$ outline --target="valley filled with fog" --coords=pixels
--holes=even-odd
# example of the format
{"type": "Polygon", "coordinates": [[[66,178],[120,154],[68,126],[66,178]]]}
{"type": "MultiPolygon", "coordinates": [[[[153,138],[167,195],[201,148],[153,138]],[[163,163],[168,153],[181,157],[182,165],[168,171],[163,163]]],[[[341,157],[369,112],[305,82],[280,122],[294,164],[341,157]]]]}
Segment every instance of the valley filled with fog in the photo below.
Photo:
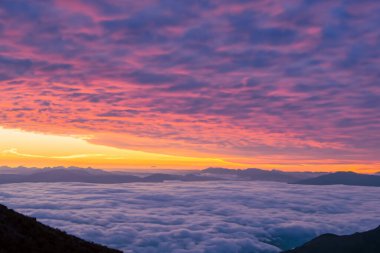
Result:
{"type": "Polygon", "coordinates": [[[125,252],[149,253],[168,252],[202,252],[213,253],[230,252],[234,253],[253,252],[277,252],[297,246],[323,233],[349,234],[354,232],[368,230],[380,225],[380,188],[374,187],[344,186],[315,186],[268,182],[214,181],[212,182],[175,182],[114,184],[110,185],[78,183],[26,183],[1,185],[0,202],[24,214],[36,217],[39,221],[85,239],[123,250],[125,252]]]}

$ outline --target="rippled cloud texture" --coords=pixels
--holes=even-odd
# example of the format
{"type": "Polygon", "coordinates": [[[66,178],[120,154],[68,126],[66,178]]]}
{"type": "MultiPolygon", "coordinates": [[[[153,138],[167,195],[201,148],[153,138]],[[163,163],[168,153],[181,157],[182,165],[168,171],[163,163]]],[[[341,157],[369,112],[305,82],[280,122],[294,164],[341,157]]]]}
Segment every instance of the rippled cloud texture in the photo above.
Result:
{"type": "Polygon", "coordinates": [[[148,253],[174,252],[241,253],[252,252],[261,253],[278,252],[282,249],[296,246],[322,233],[328,232],[346,234],[373,228],[380,224],[380,203],[378,199],[380,189],[375,187],[319,186],[302,186],[277,183],[243,182],[209,182],[196,184],[188,183],[97,185],[72,183],[68,184],[31,184],[3,185],[0,194],[0,202],[25,214],[37,217],[40,221],[86,239],[124,250],[125,252],[148,253]]]}
{"type": "Polygon", "coordinates": [[[380,2],[376,0],[346,1],[309,0],[211,1],[143,0],[135,1],[113,0],[48,0],[44,1],[2,0],[0,4],[0,118],[2,126],[47,132],[91,135],[93,142],[118,147],[160,152],[189,154],[196,152],[229,156],[245,162],[251,157],[271,157],[272,161],[284,162],[288,159],[308,161],[322,159],[326,162],[351,163],[378,163],[380,116],[380,91],[379,87],[380,41],[380,2]]]}

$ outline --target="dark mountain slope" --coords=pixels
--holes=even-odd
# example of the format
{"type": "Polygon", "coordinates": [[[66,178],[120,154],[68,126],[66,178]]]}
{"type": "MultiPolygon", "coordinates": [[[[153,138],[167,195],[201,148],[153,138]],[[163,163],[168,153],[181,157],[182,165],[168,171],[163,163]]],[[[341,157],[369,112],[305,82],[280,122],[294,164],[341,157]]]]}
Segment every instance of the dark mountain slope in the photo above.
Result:
{"type": "Polygon", "coordinates": [[[339,236],[332,234],[325,234],[318,237],[305,244],[302,246],[295,249],[283,252],[284,253],[380,253],[380,225],[378,228],[365,232],[352,234],[354,235],[339,236]]]}
{"type": "Polygon", "coordinates": [[[34,219],[23,215],[11,210],[0,204],[0,253],[69,253],[121,253],[121,251],[110,249],[106,247],[85,241],[74,236],[69,235],[64,232],[49,227],[38,222],[34,219]]]}
{"type": "Polygon", "coordinates": [[[380,187],[380,177],[374,175],[360,174],[352,172],[337,172],[329,174],[320,176],[315,178],[307,179],[295,182],[295,184],[316,185],[329,185],[340,184],[344,185],[367,186],[376,186],[380,187]]]}

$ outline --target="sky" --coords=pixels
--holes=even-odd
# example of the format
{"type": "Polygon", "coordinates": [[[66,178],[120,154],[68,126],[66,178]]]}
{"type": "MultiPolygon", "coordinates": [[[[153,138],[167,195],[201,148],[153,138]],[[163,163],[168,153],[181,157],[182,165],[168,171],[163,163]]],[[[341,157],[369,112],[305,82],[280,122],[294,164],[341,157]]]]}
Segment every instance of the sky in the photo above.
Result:
{"type": "Polygon", "coordinates": [[[376,0],[258,0],[195,0],[189,1],[167,0],[1,0],[0,8],[0,164],[11,166],[38,166],[69,165],[108,168],[201,168],[212,166],[235,168],[255,167],[271,169],[324,171],[347,170],[370,172],[380,171],[380,87],[379,83],[380,49],[380,2],[376,0]]]}

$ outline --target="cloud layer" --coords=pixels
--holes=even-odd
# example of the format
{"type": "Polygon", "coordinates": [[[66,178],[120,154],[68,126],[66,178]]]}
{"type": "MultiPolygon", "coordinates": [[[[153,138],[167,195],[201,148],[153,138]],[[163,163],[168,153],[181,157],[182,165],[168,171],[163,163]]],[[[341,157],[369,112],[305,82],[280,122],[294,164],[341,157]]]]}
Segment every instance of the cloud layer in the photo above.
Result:
{"type": "Polygon", "coordinates": [[[319,186],[302,186],[277,183],[249,182],[208,182],[204,183],[127,184],[115,185],[102,185],[71,183],[67,184],[31,184],[3,185],[0,194],[0,202],[25,214],[37,217],[40,221],[86,239],[134,253],[179,252],[219,253],[223,252],[234,253],[256,252],[261,253],[278,252],[282,249],[289,248],[299,245],[319,234],[328,232],[342,234],[346,234],[370,229],[380,224],[380,203],[378,199],[380,189],[375,187],[319,186]]]}
{"type": "Polygon", "coordinates": [[[123,1],[119,0],[74,1],[58,0],[38,1],[4,0],[0,4],[0,89],[2,96],[0,104],[0,118],[2,125],[46,132],[94,134],[94,142],[115,146],[168,152],[182,150],[225,154],[242,157],[270,155],[274,157],[292,156],[298,159],[327,159],[348,162],[378,161],[379,145],[380,94],[378,73],[380,32],[378,28],[380,4],[377,0],[353,1],[270,0],[252,1],[207,0],[191,1],[159,0],[123,1]],[[151,139],[162,140],[156,147],[151,139]],[[96,136],[100,132],[114,133],[103,136],[96,136]],[[120,141],[131,135],[132,141],[120,141]]]}

